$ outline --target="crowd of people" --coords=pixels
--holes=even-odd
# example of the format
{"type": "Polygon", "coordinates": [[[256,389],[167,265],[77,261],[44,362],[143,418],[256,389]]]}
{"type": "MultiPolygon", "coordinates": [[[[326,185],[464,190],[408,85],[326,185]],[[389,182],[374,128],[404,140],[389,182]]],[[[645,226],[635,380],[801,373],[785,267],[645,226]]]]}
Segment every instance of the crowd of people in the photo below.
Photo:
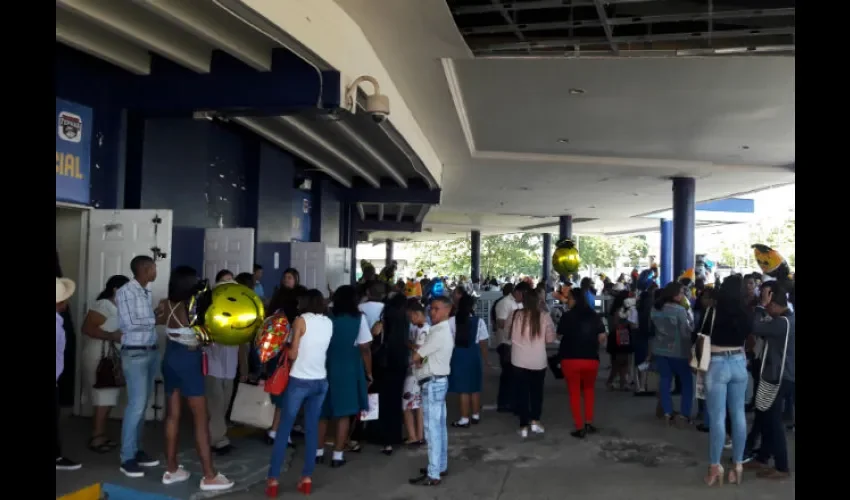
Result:
{"type": "MultiPolygon", "coordinates": [[[[684,427],[701,418],[699,429],[709,432],[710,464],[705,483],[741,482],[744,469],[758,469],[759,477],[782,478],[789,474],[783,417],[793,410],[794,376],[794,333],[793,295],[775,280],[762,283],[760,275],[731,275],[714,289],[687,277],[659,288],[655,281],[623,277],[605,291],[613,297],[608,311],[596,312],[597,291],[589,278],[563,285],[551,295],[560,305],[547,304],[547,284],[507,283],[490,311],[500,368],[497,410],[516,417],[520,439],[546,433],[542,420],[544,380],[548,369],[566,380],[576,439],[595,433],[594,402],[602,349],[610,355],[609,390],[634,391],[636,395],[658,395],[658,417],[668,425],[684,427]],[[758,381],[750,406],[745,400],[749,370],[758,381]],[[727,476],[721,463],[721,453],[729,443],[733,453],[727,476]],[[755,407],[756,418],[748,436],[745,410],[755,407]],[[647,372],[658,372],[658,391],[649,390],[647,372]],[[557,354],[549,356],[546,347],[558,341],[557,354]],[[674,411],[673,394],[681,394],[680,408],[674,411]],[[694,389],[701,412],[693,416],[694,389]]],[[[490,338],[486,320],[475,315],[475,298],[466,287],[424,281],[414,296],[389,276],[369,275],[356,284],[325,293],[301,285],[298,270],[288,268],[267,303],[267,316],[283,315],[290,326],[287,355],[291,368],[287,390],[271,399],[277,409],[265,439],[272,445],[266,494],[276,498],[283,460],[293,432],[303,432],[305,461],[296,489],[309,495],[315,466],[326,463],[326,448],[331,448],[330,468],[344,467],[347,453],[358,453],[368,441],[389,457],[400,446],[427,447],[428,464],[410,478],[411,485],[438,486],[448,472],[448,427],[464,428],[481,423],[481,394],[490,338]],[[361,422],[373,394],[378,396],[378,420],[361,422]],[[449,422],[446,406],[447,393],[458,397],[459,415],[449,422]]],[[[269,377],[281,363],[278,357],[261,364],[250,346],[202,345],[189,324],[188,304],[200,280],[196,270],[182,265],[171,271],[167,298],[154,305],[148,285],[156,279],[156,263],[147,256],[136,256],[131,263],[132,278],[113,276],[88,312],[82,330],[86,337],[84,377],[95,412],[89,448],[98,453],[120,450],[120,469],[127,477],[141,477],[160,461],[144,452],[142,433],[153,380],[161,365],[167,403],[164,485],[184,482],[191,475],[178,463],[177,444],[181,405],[185,397],[194,425],[195,442],[203,471],[199,489],[211,492],[231,488],[234,483],[214,469],[213,454],[228,454],[232,448],[227,438],[227,416],[237,382],[255,383],[269,377]],[[127,399],[119,444],[107,437],[105,419],[118,402],[119,385],[126,385],[127,399]],[[117,364],[124,384],[104,382],[104,359],[117,364]],[[155,326],[164,326],[167,340],[164,354],[160,357],[155,326]]],[[[61,315],[75,287],[71,280],[57,278],[57,380],[63,369],[64,334],[61,315]]],[[[259,280],[263,270],[257,265],[253,274],[220,271],[215,283],[237,282],[264,296],[259,280]]],[[[57,470],[74,470],[80,465],[61,455],[57,404],[57,470]]]]}

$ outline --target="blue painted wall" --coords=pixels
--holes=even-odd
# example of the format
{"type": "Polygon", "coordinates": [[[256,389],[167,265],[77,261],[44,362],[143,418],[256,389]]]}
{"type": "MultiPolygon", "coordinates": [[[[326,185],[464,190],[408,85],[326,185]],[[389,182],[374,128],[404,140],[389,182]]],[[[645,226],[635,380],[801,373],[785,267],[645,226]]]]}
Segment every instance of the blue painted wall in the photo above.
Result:
{"type": "Polygon", "coordinates": [[[92,108],[93,117],[92,122],[91,171],[91,205],[97,208],[119,208],[119,153],[123,137],[122,108],[111,105],[111,94],[121,85],[116,85],[116,81],[126,77],[130,74],[110,64],[56,42],[55,59],[55,97],[71,101],[92,108]]]}
{"type": "Polygon", "coordinates": [[[294,186],[294,179],[296,171],[295,160],[291,155],[267,143],[262,143],[260,149],[258,200],[260,209],[258,214],[257,227],[257,243],[268,242],[288,242],[294,237],[292,220],[293,214],[293,200],[296,194],[294,186]]]}
{"type": "Polygon", "coordinates": [[[333,247],[341,246],[340,235],[340,225],[342,205],[341,202],[342,189],[328,179],[324,179],[319,183],[321,192],[320,199],[321,226],[320,227],[320,241],[325,242],[328,246],[333,247]]]}
{"type": "Polygon", "coordinates": [[[171,208],[174,213],[174,226],[197,227],[206,228],[217,227],[221,217],[224,227],[252,227],[255,222],[248,217],[247,172],[258,165],[246,165],[242,138],[214,122],[181,118],[177,119],[148,119],[145,127],[142,160],[141,208],[171,208]]]}
{"type": "Polygon", "coordinates": [[[175,263],[184,263],[198,268],[202,266],[203,228],[218,227],[219,215],[225,227],[256,227],[256,260],[266,268],[264,283],[270,294],[289,262],[288,245],[280,245],[294,240],[323,240],[330,246],[340,245],[340,229],[342,187],[329,179],[313,174],[315,188],[309,193],[295,188],[295,177],[303,178],[313,167],[248,131],[233,124],[178,118],[149,118],[116,104],[122,99],[115,93],[130,74],[108,63],[58,43],[56,43],[56,97],[91,107],[93,112],[91,191],[92,205],[98,208],[170,208],[174,214],[173,257],[175,263]],[[273,270],[274,251],[279,253],[279,269],[273,270]],[[305,197],[311,206],[310,214],[302,213],[305,197]]]}

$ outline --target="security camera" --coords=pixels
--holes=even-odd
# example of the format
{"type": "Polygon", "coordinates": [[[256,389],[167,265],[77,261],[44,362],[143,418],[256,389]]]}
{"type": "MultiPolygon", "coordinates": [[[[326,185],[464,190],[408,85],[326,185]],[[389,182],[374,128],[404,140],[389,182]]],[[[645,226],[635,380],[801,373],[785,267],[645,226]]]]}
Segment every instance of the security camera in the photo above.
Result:
{"type": "Polygon", "coordinates": [[[363,82],[368,82],[372,84],[374,90],[371,95],[367,95],[365,109],[370,115],[375,123],[381,123],[385,121],[390,113],[390,105],[388,96],[381,94],[379,84],[375,78],[367,75],[363,75],[354,80],[349,86],[346,91],[346,106],[352,113],[356,113],[357,104],[356,100],[358,85],[363,82]]]}
{"type": "Polygon", "coordinates": [[[374,122],[380,123],[386,120],[390,112],[389,104],[389,100],[386,95],[378,94],[374,94],[366,98],[366,110],[371,116],[374,122]]]}

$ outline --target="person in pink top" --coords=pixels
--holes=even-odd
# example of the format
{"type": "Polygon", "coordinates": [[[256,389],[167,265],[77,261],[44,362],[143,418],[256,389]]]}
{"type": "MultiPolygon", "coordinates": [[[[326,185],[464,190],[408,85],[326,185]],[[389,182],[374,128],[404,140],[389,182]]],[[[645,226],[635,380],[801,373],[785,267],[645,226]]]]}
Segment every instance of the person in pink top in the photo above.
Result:
{"type": "Polygon", "coordinates": [[[540,421],[542,410],[544,378],[548,364],[546,349],[546,344],[555,341],[555,326],[549,314],[542,310],[538,294],[532,288],[522,292],[522,308],[515,310],[508,319],[506,327],[509,339],[512,345],[511,355],[517,398],[515,402],[514,410],[520,421],[520,437],[527,438],[529,431],[540,436],[545,432],[540,421]]]}

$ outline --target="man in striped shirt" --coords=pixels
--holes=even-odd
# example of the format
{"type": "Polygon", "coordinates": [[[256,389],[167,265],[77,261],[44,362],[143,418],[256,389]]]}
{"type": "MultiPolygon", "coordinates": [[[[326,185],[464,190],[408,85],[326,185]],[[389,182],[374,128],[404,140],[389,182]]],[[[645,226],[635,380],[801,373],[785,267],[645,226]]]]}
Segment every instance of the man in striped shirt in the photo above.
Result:
{"type": "Polygon", "coordinates": [[[121,353],[122,367],[126,382],[127,400],[122,426],[120,459],[122,472],[129,477],[144,477],[143,467],[153,467],[159,465],[159,461],[152,458],[140,449],[147,405],[160,359],[157,347],[156,323],[151,293],[147,286],[157,278],[156,264],[151,257],[141,255],[133,258],[130,265],[134,278],[116,292],[116,302],[122,339],[121,353]]]}

